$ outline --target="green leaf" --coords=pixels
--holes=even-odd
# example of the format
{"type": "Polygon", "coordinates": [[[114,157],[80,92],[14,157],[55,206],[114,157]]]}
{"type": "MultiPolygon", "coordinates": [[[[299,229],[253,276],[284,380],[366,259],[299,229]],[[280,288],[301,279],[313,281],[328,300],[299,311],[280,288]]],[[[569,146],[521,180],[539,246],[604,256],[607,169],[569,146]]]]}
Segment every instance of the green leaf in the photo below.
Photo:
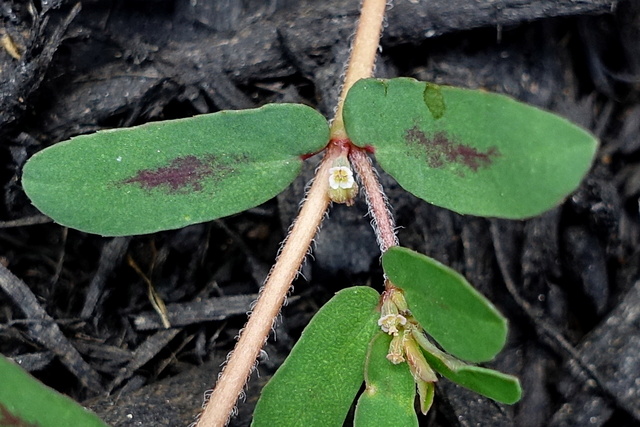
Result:
{"type": "Polygon", "coordinates": [[[57,427],[62,426],[107,427],[96,415],[84,408],[74,401],[39,382],[10,360],[0,354],[0,427],[19,426],[57,427]]]}
{"type": "Polygon", "coordinates": [[[359,81],[351,88],[345,101],[343,117],[349,138],[358,146],[371,146],[381,167],[396,179],[402,187],[428,202],[465,214],[517,219],[534,216],[557,205],[576,188],[590,167],[597,147],[597,138],[562,118],[534,107],[523,104],[503,95],[425,83],[406,78],[384,80],[367,79],[359,81]]]}
{"type": "Polygon", "coordinates": [[[354,423],[354,427],[382,427],[387,426],[391,427],[400,426],[405,427],[418,426],[418,421],[414,407],[416,385],[406,363],[395,365],[388,361],[386,357],[392,337],[383,333],[378,333],[373,339],[369,346],[369,350],[365,364],[365,374],[366,389],[360,397],[356,409],[354,423]]]}
{"type": "Polygon", "coordinates": [[[84,231],[111,236],[149,233],[161,230],[173,229],[233,214],[255,206],[275,196],[291,183],[300,171],[303,155],[321,150],[329,139],[328,123],[318,112],[306,106],[293,104],[272,104],[258,109],[239,111],[226,111],[184,119],[146,124],[138,127],[105,131],[76,137],[39,152],[28,161],[23,170],[23,186],[35,206],[61,224],[84,231]]]}
{"type": "Polygon", "coordinates": [[[377,310],[380,295],[369,287],[351,287],[338,292],[314,317],[306,328],[287,359],[263,389],[254,413],[253,426],[262,427],[287,427],[291,426],[318,427],[342,426],[348,411],[364,379],[363,373],[368,344],[379,329],[377,323],[380,314],[377,310]]]}
{"type": "Polygon", "coordinates": [[[382,257],[383,269],[393,284],[403,290],[410,311],[424,329],[448,352],[464,360],[478,362],[490,360],[504,347],[507,333],[507,321],[488,300],[476,290],[457,272],[431,258],[403,247],[391,247],[382,257]]]}
{"type": "Polygon", "coordinates": [[[522,391],[518,378],[513,376],[489,369],[475,366],[471,366],[443,352],[430,342],[422,333],[414,331],[414,336],[422,348],[426,359],[431,367],[450,380],[460,385],[492,399],[507,404],[513,404],[520,400],[522,391]]]}

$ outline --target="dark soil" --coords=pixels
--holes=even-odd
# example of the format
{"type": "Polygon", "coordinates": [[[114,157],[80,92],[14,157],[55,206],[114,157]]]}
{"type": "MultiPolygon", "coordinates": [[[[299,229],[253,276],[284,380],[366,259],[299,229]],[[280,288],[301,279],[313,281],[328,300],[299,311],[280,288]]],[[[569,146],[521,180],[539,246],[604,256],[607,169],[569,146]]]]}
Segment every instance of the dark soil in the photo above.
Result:
{"type": "MultiPolygon", "coordinates": [[[[64,228],[53,223],[33,208],[20,187],[20,171],[29,155],[71,136],[102,129],[276,102],[303,102],[331,116],[357,15],[358,1],[241,1],[85,0],[79,9],[72,0],[29,1],[7,0],[0,3],[2,22],[0,66],[0,353],[15,359],[40,380],[93,408],[113,426],[181,426],[192,422],[238,332],[295,213],[314,165],[279,198],[242,214],[179,230],[129,238],[105,238],[64,228]],[[147,275],[171,311],[174,328],[164,329],[152,309],[144,278],[132,266],[147,275]]],[[[434,408],[421,423],[438,426],[631,426],[640,424],[640,217],[640,3],[632,0],[503,0],[479,2],[464,0],[395,1],[388,15],[377,72],[378,77],[403,76],[500,92],[559,113],[592,131],[602,140],[596,162],[582,186],[562,205],[537,218],[521,222],[461,216],[413,198],[383,173],[382,178],[395,212],[402,244],[428,254],[460,271],[502,310],[511,324],[508,346],[490,366],[521,377],[524,399],[512,407],[500,405],[440,380],[434,408]]],[[[231,425],[247,425],[260,388],[281,362],[310,318],[337,290],[354,284],[381,287],[379,253],[361,200],[354,207],[334,206],[317,239],[313,258],[308,261],[277,327],[277,341],[267,344],[268,359],[263,360],[231,425]]]]}

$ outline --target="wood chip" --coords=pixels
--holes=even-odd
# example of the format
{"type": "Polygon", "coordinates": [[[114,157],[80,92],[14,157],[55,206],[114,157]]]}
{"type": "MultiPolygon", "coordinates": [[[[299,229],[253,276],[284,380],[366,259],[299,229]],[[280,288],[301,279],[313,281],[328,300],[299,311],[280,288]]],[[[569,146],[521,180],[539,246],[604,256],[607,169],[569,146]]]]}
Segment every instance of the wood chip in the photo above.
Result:
{"type": "MultiPolygon", "coordinates": [[[[195,323],[216,320],[222,320],[234,315],[245,315],[250,309],[251,305],[257,298],[258,294],[251,294],[249,295],[231,296],[214,298],[193,302],[168,304],[166,308],[169,321],[174,327],[179,326],[184,326],[195,323]]],[[[136,316],[132,319],[136,330],[144,330],[159,329],[164,327],[157,313],[153,312],[148,312],[136,316]]]]}
{"type": "Polygon", "coordinates": [[[75,347],[66,338],[53,318],[50,317],[38,302],[36,297],[27,285],[6,268],[0,264],[0,286],[21,310],[28,319],[36,321],[27,325],[28,336],[36,342],[48,349],[59,358],[62,363],[73,373],[84,386],[95,392],[99,392],[103,390],[100,376],[82,357],[75,347]]]}

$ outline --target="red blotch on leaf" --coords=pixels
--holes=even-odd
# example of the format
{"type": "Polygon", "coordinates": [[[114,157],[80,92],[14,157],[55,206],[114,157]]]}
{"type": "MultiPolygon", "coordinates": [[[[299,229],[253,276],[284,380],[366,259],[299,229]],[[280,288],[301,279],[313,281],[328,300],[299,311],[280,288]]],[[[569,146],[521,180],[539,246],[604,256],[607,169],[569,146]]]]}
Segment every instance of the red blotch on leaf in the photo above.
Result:
{"type": "Polygon", "coordinates": [[[476,172],[481,168],[490,166],[493,162],[495,158],[501,156],[501,154],[497,147],[490,147],[487,151],[483,152],[472,147],[450,140],[444,132],[436,132],[433,136],[429,137],[421,130],[416,125],[414,127],[406,131],[405,136],[407,142],[412,146],[419,147],[426,157],[427,162],[431,168],[440,168],[448,164],[455,163],[463,165],[476,172]]]}
{"type": "Polygon", "coordinates": [[[138,171],[136,175],[119,183],[124,184],[138,184],[143,188],[149,190],[159,188],[163,188],[172,193],[184,192],[189,190],[194,191],[202,191],[202,180],[208,177],[220,177],[227,172],[231,171],[231,167],[218,164],[216,156],[212,155],[208,155],[201,158],[192,155],[176,158],[167,166],[154,169],[147,169],[138,171]]]}
{"type": "Polygon", "coordinates": [[[0,426],[5,427],[38,427],[38,424],[30,423],[15,415],[7,409],[4,405],[0,404],[0,426]]]}

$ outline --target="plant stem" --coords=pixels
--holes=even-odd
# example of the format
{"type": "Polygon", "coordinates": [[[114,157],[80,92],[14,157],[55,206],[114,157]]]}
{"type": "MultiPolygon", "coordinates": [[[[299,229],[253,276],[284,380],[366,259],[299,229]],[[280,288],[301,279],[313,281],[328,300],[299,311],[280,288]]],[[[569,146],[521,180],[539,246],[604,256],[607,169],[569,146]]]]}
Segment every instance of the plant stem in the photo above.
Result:
{"type": "MultiPolygon", "coordinates": [[[[220,376],[217,384],[198,422],[198,427],[221,427],[226,424],[263,345],[266,340],[283,303],[291,283],[297,274],[329,204],[328,193],[329,170],[335,159],[342,151],[338,144],[330,142],[305,201],[290,233],[285,241],[283,248],[262,290],[256,305],[244,329],[220,376]]],[[[331,129],[331,141],[345,139],[346,135],[342,118],[342,107],[347,91],[357,80],[371,76],[375,61],[382,24],[386,0],[363,0],[361,15],[342,92],[331,129]]]]}
{"type": "MultiPolygon", "coordinates": [[[[395,222],[389,206],[387,198],[378,179],[377,174],[365,149],[353,146],[350,151],[349,156],[349,160],[356,170],[363,188],[366,200],[372,220],[371,224],[374,230],[381,253],[383,253],[391,247],[400,245],[395,230],[395,222]]],[[[382,297],[397,287],[387,278],[384,279],[385,292],[382,297]]]]}
{"type": "Polygon", "coordinates": [[[372,223],[382,254],[390,247],[399,245],[395,229],[395,223],[389,208],[387,200],[370,159],[365,150],[355,147],[350,150],[349,158],[357,173],[360,179],[372,219],[372,223]]]}
{"type": "Polygon", "coordinates": [[[347,94],[352,85],[360,79],[372,76],[382,28],[382,23],[386,6],[386,0],[363,0],[361,8],[361,14],[352,48],[349,64],[342,89],[339,99],[335,117],[332,123],[331,132],[332,139],[343,139],[347,138],[342,115],[343,104],[347,94]]]}
{"type": "Polygon", "coordinates": [[[297,274],[300,266],[329,204],[328,191],[329,169],[339,150],[334,153],[330,146],[318,170],[305,202],[291,231],[286,240],[281,253],[264,286],[248,322],[242,332],[233,352],[232,352],[206,407],[201,417],[198,427],[216,427],[225,425],[252,368],[280,310],[291,283],[297,274]]]}

